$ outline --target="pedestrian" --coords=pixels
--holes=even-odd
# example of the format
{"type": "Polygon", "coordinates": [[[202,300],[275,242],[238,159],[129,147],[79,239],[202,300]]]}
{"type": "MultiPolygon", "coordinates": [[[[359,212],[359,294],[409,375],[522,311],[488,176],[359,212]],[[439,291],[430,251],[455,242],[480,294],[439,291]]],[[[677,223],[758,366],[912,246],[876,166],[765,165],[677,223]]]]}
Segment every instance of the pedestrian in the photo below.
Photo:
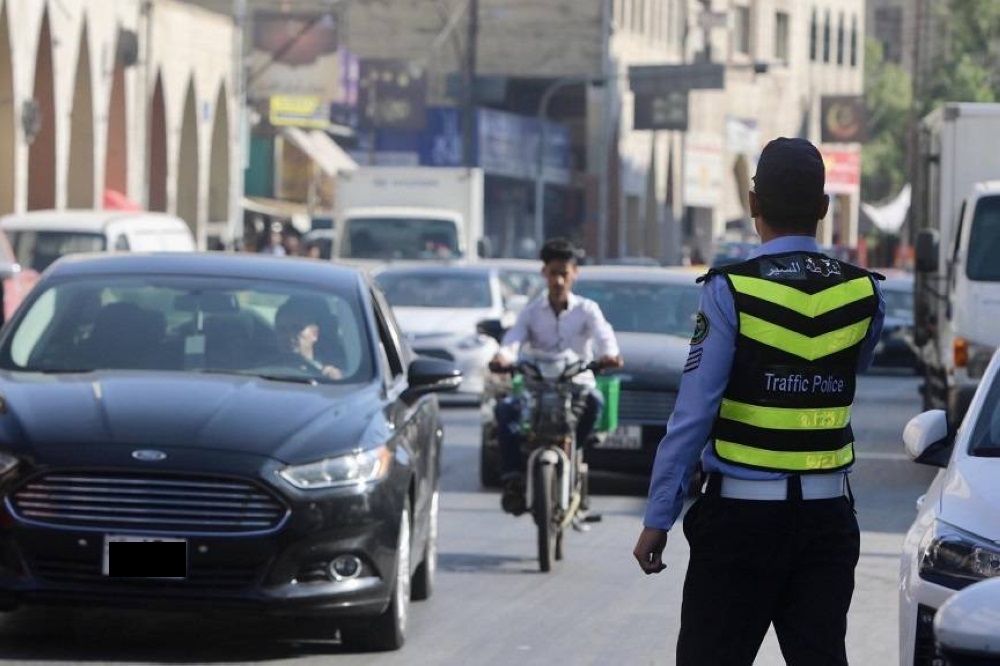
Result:
{"type": "Polygon", "coordinates": [[[806,140],[781,138],[769,142],[760,155],[748,204],[762,242],[746,261],[708,270],[705,276],[701,303],[677,400],[655,458],[643,528],[632,553],[646,575],[665,570],[662,554],[699,460],[707,481],[682,521],[690,552],[684,587],[676,659],[678,666],[751,666],[771,624],[789,666],[847,665],[845,636],[861,539],[848,477],[855,458],[850,416],[857,374],[869,367],[882,326],[884,306],[876,274],[823,255],[815,239],[818,222],[828,214],[824,164],[818,150],[806,140]]]}

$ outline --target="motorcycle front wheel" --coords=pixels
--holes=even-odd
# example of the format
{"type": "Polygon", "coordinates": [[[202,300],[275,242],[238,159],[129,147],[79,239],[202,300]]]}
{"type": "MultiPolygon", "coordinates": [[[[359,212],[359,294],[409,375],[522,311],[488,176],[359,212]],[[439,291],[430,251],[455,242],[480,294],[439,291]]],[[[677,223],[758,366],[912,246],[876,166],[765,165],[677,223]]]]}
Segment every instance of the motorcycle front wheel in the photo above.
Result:
{"type": "Polygon", "coordinates": [[[536,466],[533,476],[533,503],[532,510],[537,529],[537,537],[540,571],[545,572],[550,571],[555,554],[557,527],[554,523],[555,493],[555,487],[556,479],[553,465],[543,463],[536,466]]]}

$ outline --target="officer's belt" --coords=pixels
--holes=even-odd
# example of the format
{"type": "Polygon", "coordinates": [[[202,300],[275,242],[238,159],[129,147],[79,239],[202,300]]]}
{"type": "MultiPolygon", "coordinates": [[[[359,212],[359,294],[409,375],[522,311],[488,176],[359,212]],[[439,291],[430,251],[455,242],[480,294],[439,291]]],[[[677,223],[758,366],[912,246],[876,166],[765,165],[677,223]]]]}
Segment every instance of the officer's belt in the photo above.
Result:
{"type": "Polygon", "coordinates": [[[847,475],[843,472],[821,474],[793,475],[785,479],[767,480],[756,480],[740,479],[716,473],[709,474],[704,489],[704,495],[734,499],[781,501],[791,499],[816,500],[837,498],[848,494],[847,475]]]}

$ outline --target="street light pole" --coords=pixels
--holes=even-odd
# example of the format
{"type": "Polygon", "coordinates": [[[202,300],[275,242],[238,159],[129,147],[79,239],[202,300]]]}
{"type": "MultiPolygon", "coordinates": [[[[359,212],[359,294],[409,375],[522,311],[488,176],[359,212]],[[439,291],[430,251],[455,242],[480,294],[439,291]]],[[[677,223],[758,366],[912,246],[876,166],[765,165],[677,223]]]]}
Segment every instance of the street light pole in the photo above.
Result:
{"type": "Polygon", "coordinates": [[[479,0],[468,0],[467,34],[463,72],[463,113],[462,124],[463,146],[463,166],[468,167],[474,166],[475,157],[473,147],[475,132],[476,71],[477,63],[479,0]]]}
{"type": "Polygon", "coordinates": [[[554,94],[563,88],[573,85],[590,83],[596,80],[592,77],[563,77],[550,84],[544,91],[540,100],[537,115],[539,130],[538,140],[536,144],[534,225],[534,239],[539,249],[544,242],[544,157],[547,140],[547,122],[548,106],[554,94]]]}

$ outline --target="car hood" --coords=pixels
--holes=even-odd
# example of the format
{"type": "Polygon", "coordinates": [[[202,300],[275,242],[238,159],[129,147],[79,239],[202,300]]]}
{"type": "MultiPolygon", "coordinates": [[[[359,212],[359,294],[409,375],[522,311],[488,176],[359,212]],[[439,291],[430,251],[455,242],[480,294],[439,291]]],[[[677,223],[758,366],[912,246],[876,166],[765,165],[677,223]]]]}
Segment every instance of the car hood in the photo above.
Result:
{"type": "Polygon", "coordinates": [[[625,365],[619,372],[624,384],[636,384],[666,386],[674,390],[678,388],[689,349],[690,342],[689,338],[670,335],[620,332],[616,335],[625,365]]]}
{"type": "Polygon", "coordinates": [[[0,417],[0,446],[43,459],[45,447],[104,445],[163,448],[178,447],[257,454],[286,463],[298,463],[388,439],[390,432],[383,415],[377,386],[306,385],[244,377],[166,373],[98,372],[72,376],[0,374],[0,388],[5,412],[0,417]]]}
{"type": "Polygon", "coordinates": [[[473,335],[476,331],[476,324],[482,320],[497,318],[496,312],[490,309],[447,308],[393,307],[393,313],[403,331],[408,337],[447,334],[473,335]]]}
{"type": "Polygon", "coordinates": [[[994,542],[1000,542],[1000,513],[995,509],[1000,503],[1000,484],[996,483],[1000,475],[1000,458],[967,457],[963,456],[955,460],[949,469],[942,485],[939,518],[950,524],[994,542]]]}

